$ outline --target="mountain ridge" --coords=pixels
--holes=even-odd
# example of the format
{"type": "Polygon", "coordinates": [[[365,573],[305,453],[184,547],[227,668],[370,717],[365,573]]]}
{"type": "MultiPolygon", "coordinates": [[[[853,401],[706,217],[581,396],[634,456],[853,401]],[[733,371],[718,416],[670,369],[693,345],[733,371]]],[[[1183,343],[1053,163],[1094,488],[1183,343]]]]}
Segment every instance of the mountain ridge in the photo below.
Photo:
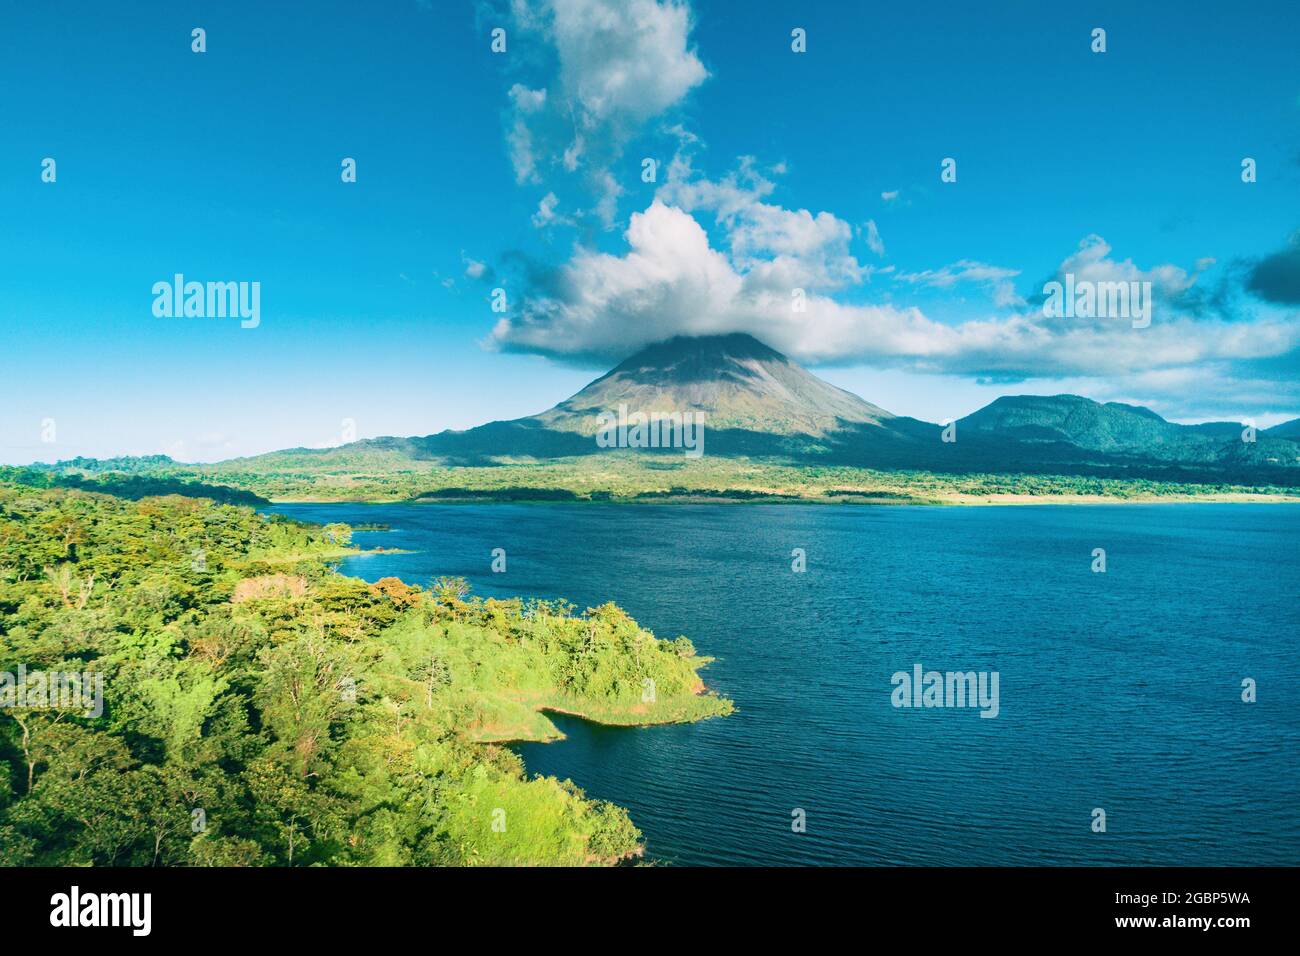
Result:
{"type": "Polygon", "coordinates": [[[843,464],[868,467],[973,470],[1093,470],[1111,468],[1128,472],[1141,467],[1272,471],[1300,465],[1300,448],[1286,431],[1262,430],[1253,443],[1241,441],[1242,425],[1228,421],[1186,426],[1168,421],[1148,407],[1115,402],[1100,403],[1080,395],[1005,395],[955,422],[955,441],[944,442],[942,426],[893,413],[821,379],[747,333],[673,338],[643,348],[564,401],[537,415],[409,440],[420,457],[444,458],[449,464],[485,464],[508,457],[551,458],[594,454],[598,415],[624,405],[640,411],[702,411],[707,417],[709,454],[786,459],[805,464],[843,464]]]}
{"type": "MultiPolygon", "coordinates": [[[[422,436],[373,438],[324,449],[297,448],[221,462],[208,468],[253,471],[260,468],[305,471],[364,464],[398,468],[404,460],[447,466],[487,466],[611,454],[595,440],[601,415],[624,409],[648,414],[699,413],[705,417],[705,454],[798,464],[957,472],[1022,472],[1170,478],[1209,481],[1222,478],[1294,481],[1300,464],[1300,418],[1257,432],[1254,441],[1243,441],[1243,425],[1228,421],[1183,425],[1168,421],[1150,408],[1071,395],[1004,395],[947,427],[894,413],[828,383],[750,334],[730,334],[694,337],[678,336],[644,347],[566,399],[535,415],[422,436]]],[[[643,448],[635,454],[682,455],[681,448],[643,448]]],[[[94,471],[85,458],[67,465],[94,471]]],[[[140,464],[100,470],[150,469],[140,464]]]]}

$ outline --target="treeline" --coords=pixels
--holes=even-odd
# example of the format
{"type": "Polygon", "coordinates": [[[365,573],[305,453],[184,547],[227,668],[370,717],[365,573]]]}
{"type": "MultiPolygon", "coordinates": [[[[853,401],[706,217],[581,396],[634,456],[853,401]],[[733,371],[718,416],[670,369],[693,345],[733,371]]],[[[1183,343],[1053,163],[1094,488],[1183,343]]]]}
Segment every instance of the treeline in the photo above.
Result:
{"type": "MultiPolygon", "coordinates": [[[[212,483],[227,483],[275,500],[452,501],[600,501],[625,502],[708,497],[733,500],[825,500],[833,497],[925,502],[940,501],[959,496],[1030,495],[1050,497],[1083,495],[1114,499],[1177,497],[1191,498],[1225,494],[1300,495],[1300,485],[1213,481],[1172,468],[1163,469],[1163,477],[1107,471],[1074,474],[977,472],[951,473],[828,465],[795,465],[718,457],[657,459],[613,453],[585,458],[538,463],[449,468],[429,463],[407,461],[401,469],[386,461],[356,472],[251,471],[248,467],[202,466],[185,477],[212,483]]],[[[1287,479],[1295,482],[1294,468],[1287,479]]]]}
{"type": "Polygon", "coordinates": [[[405,457],[388,450],[311,453],[304,450],[210,465],[180,465],[164,458],[102,461],[78,459],[39,469],[0,469],[14,480],[43,486],[74,485],[128,497],[172,493],[206,496],[231,503],[258,505],[270,500],[623,502],[710,498],[733,500],[858,500],[931,503],[962,497],[1007,494],[1049,497],[1085,495],[1104,499],[1193,498],[1220,495],[1300,495],[1296,469],[1255,470],[1256,479],[1227,472],[1201,473],[1181,467],[1140,468],[1077,466],[1072,474],[1052,473],[1043,466],[1025,470],[981,470],[934,471],[705,456],[696,460],[618,452],[561,460],[456,467],[405,457]],[[1267,473],[1276,483],[1260,478],[1267,473]]]}
{"type": "MultiPolygon", "coordinates": [[[[148,473],[148,465],[141,465],[139,470],[113,471],[106,467],[86,472],[39,466],[0,466],[0,482],[10,483],[39,488],[76,488],[108,494],[133,500],[174,494],[209,498],[219,503],[255,506],[269,504],[268,500],[251,491],[170,475],[148,473]]],[[[73,459],[74,462],[94,460],[73,459]]]]}
{"type": "Polygon", "coordinates": [[[640,853],[640,835],[625,811],[553,778],[528,779],[517,756],[491,741],[546,738],[556,733],[540,709],[554,706],[618,724],[689,720],[730,711],[730,702],[700,692],[699,658],[688,640],[659,641],[611,604],[579,615],[569,606],[545,602],[480,600],[458,579],[441,579],[424,588],[389,578],[374,585],[339,575],[327,565],[347,542],[346,526],[319,528],[207,500],[179,496],[128,498],[0,480],[0,865],[422,865],[615,863],[640,853]],[[33,704],[38,681],[79,674],[84,697],[33,704]]]}

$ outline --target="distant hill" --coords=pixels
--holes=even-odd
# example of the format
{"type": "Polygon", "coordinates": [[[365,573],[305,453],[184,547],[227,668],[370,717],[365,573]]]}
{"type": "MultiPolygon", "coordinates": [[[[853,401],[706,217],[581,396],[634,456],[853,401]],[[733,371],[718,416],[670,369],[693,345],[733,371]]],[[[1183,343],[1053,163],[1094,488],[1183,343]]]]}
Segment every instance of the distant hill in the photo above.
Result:
{"type": "Polygon", "coordinates": [[[1255,443],[1242,441],[1243,425],[1237,422],[1214,422],[1195,425],[1172,424],[1148,408],[1113,402],[1102,404],[1077,395],[1002,397],[959,422],[959,435],[974,432],[978,437],[1019,444],[1015,455],[1063,460],[1089,460],[1098,456],[1115,463],[1168,463],[1186,466],[1241,467],[1296,464],[1299,450],[1292,441],[1271,431],[1257,433],[1255,443]]]}
{"type": "MultiPolygon", "coordinates": [[[[941,426],[894,414],[821,379],[750,335],[674,337],[639,351],[565,401],[537,415],[420,437],[383,437],[326,449],[298,448],[196,468],[178,465],[163,456],[107,462],[79,459],[59,465],[78,472],[165,473],[179,469],[213,480],[274,474],[302,483],[323,474],[377,476],[416,468],[524,464],[611,454],[596,441],[600,415],[620,409],[651,414],[701,412],[705,417],[705,454],[714,459],[740,458],[801,466],[847,466],[960,473],[1028,473],[1251,484],[1295,484],[1300,478],[1300,418],[1258,433],[1254,442],[1242,441],[1242,425],[1229,421],[1187,426],[1169,422],[1147,407],[1098,402],[1076,395],[1002,397],[954,424],[955,441],[945,442],[941,426]]],[[[684,454],[680,447],[634,451],[641,460],[684,454]]]]}
{"type": "Polygon", "coordinates": [[[1274,426],[1266,431],[1270,437],[1287,439],[1295,441],[1300,441],[1300,418],[1299,418],[1274,426]]]}

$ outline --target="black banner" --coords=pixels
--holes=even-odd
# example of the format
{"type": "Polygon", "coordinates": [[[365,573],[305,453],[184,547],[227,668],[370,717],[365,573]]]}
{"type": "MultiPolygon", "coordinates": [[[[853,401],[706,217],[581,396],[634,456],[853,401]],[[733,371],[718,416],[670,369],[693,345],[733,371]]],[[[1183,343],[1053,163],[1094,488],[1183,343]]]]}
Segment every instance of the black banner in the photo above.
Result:
{"type": "Polygon", "coordinates": [[[782,925],[850,930],[863,939],[913,928],[926,939],[998,940],[1097,937],[1212,941],[1229,945],[1243,933],[1282,929],[1295,872],[1284,868],[1036,869],[704,869],[646,867],[609,870],[548,869],[303,869],[299,870],[175,869],[33,869],[0,871],[8,940],[76,934],[81,942],[96,937],[127,943],[263,940],[373,941],[375,933],[434,932],[441,937],[492,928],[549,939],[572,932],[586,941],[645,933],[647,942],[687,929],[693,942],[782,925]]]}

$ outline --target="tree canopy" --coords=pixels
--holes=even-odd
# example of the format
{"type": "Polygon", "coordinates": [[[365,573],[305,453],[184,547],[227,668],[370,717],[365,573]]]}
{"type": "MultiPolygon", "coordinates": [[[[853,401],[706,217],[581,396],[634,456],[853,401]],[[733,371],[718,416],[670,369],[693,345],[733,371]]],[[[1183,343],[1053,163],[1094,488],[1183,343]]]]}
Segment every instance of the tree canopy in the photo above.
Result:
{"type": "Polygon", "coordinates": [[[329,566],[351,539],[347,525],[317,527],[206,499],[173,495],[132,498],[0,480],[0,674],[75,674],[103,682],[102,714],[75,707],[0,706],[0,865],[305,865],[609,864],[638,856],[642,838],[624,809],[586,796],[569,781],[529,776],[505,741],[558,736],[544,712],[551,707],[617,725],[691,720],[731,711],[730,702],[703,691],[691,642],[658,640],[611,603],[579,614],[558,601],[478,599],[460,579],[445,578],[424,587],[389,577],[373,584],[340,575],[329,566]]]}

